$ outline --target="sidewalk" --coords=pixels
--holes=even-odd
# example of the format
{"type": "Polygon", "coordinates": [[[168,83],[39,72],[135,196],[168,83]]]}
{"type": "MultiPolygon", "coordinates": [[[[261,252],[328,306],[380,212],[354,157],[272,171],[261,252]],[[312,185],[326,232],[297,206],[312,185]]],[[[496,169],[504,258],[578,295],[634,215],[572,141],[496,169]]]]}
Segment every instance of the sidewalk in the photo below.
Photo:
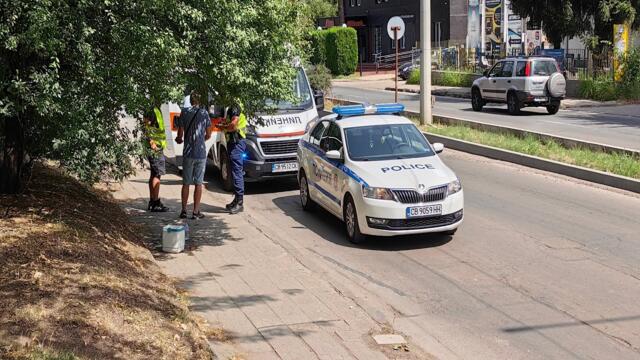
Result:
{"type": "MultiPolygon", "coordinates": [[[[220,359],[229,359],[236,355],[238,359],[352,359],[365,360],[388,359],[369,335],[384,332],[382,327],[368,315],[364,309],[340,292],[326,279],[326,275],[312,270],[298,261],[290,251],[271,239],[267,233],[251,223],[251,216],[231,216],[221,207],[230,200],[230,195],[218,193],[214,185],[203,193],[203,211],[208,216],[202,220],[189,220],[190,240],[184,253],[175,255],[155,253],[157,262],[168,275],[179,279],[181,284],[189,293],[193,311],[207,320],[210,325],[224,328],[232,340],[225,342],[215,341],[210,344],[220,359]]],[[[169,174],[164,177],[161,194],[165,201],[174,211],[162,214],[152,214],[145,211],[147,196],[147,171],[140,171],[138,175],[125,182],[115,196],[125,203],[125,209],[135,221],[154,227],[157,231],[154,241],[158,242],[162,225],[177,222],[181,183],[180,176],[169,174]]],[[[251,207],[251,199],[247,198],[247,207],[251,207]]]]}
{"type": "MultiPolygon", "coordinates": [[[[373,75],[355,79],[335,80],[331,81],[333,85],[371,90],[380,90],[395,91],[395,86],[394,75],[373,75]]],[[[585,99],[579,99],[569,98],[562,101],[562,108],[568,109],[571,108],[584,108],[606,106],[621,106],[627,104],[615,101],[609,101],[603,102],[585,99]]],[[[432,95],[468,99],[472,98],[470,88],[454,87],[432,85],[432,95]]],[[[406,81],[398,80],[398,90],[402,92],[420,94],[420,85],[414,85],[406,84],[406,81]]]]}

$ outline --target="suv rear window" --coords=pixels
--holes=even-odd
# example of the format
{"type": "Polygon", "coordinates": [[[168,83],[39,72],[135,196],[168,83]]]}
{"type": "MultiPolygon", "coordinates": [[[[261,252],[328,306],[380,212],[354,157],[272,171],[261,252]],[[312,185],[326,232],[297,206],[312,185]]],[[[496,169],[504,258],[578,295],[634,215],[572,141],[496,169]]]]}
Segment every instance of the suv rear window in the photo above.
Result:
{"type": "Polygon", "coordinates": [[[558,71],[557,68],[555,61],[541,60],[543,61],[539,60],[538,61],[534,61],[533,66],[533,75],[538,76],[548,76],[558,71]]]}

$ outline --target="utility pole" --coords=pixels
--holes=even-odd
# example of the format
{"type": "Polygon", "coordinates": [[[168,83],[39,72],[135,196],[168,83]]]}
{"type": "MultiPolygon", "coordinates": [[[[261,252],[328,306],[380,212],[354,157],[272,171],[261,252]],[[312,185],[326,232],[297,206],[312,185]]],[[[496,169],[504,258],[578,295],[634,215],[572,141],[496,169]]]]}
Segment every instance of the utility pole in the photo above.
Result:
{"type": "Polygon", "coordinates": [[[420,125],[433,124],[432,113],[431,90],[431,0],[420,0],[421,8],[420,24],[421,52],[421,64],[420,68],[421,72],[420,109],[420,125]]]}

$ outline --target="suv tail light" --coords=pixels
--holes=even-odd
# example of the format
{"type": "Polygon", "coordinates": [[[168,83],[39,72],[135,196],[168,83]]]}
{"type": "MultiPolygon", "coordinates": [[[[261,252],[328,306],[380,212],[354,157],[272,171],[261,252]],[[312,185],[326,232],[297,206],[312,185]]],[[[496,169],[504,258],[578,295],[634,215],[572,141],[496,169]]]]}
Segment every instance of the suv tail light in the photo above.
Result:
{"type": "Polygon", "coordinates": [[[525,70],[525,76],[527,77],[531,76],[531,61],[527,61],[526,63],[525,70]]]}

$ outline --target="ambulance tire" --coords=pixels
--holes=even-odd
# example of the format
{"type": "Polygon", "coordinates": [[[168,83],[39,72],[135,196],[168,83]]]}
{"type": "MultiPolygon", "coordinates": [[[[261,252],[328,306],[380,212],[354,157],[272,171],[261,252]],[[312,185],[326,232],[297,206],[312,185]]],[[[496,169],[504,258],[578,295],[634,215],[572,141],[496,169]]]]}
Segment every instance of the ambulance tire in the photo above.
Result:
{"type": "Polygon", "coordinates": [[[343,211],[343,218],[345,225],[345,230],[349,241],[354,244],[360,244],[366,240],[366,235],[362,234],[359,228],[357,211],[353,200],[351,196],[347,195],[345,199],[343,211]]]}
{"type": "Polygon", "coordinates": [[[303,210],[308,211],[313,211],[316,207],[316,203],[311,197],[309,189],[308,181],[305,173],[302,169],[299,180],[300,186],[300,197],[301,203],[303,210]]]}
{"type": "Polygon", "coordinates": [[[224,147],[220,147],[220,179],[222,187],[226,191],[233,191],[233,180],[232,175],[231,162],[227,151],[224,147]]]}

